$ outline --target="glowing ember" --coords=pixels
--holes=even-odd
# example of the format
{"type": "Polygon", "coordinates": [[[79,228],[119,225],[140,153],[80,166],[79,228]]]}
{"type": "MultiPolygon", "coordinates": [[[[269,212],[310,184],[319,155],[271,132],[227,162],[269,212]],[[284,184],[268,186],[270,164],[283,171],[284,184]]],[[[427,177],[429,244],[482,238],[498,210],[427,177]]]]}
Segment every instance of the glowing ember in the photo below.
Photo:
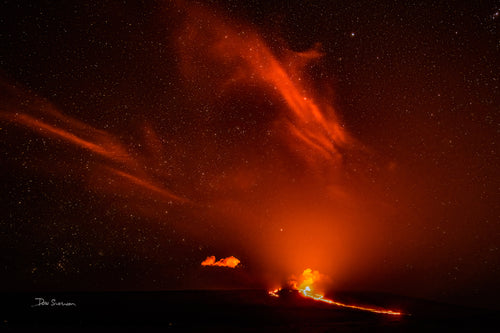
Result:
{"type": "Polygon", "coordinates": [[[217,262],[215,256],[209,256],[200,264],[203,266],[213,266],[226,267],[235,268],[240,262],[240,260],[233,256],[221,259],[217,262]]]}
{"type": "MultiPolygon", "coordinates": [[[[318,271],[314,271],[308,268],[303,272],[302,276],[303,280],[299,285],[296,281],[291,281],[292,288],[297,291],[303,296],[318,301],[342,307],[355,309],[375,313],[391,315],[402,315],[402,312],[364,306],[360,306],[347,304],[343,303],[330,299],[324,298],[324,295],[317,293],[313,291],[313,286],[314,282],[319,280],[322,276],[318,271]]],[[[276,289],[268,292],[270,296],[279,297],[279,293],[282,289],[276,289]]]]}

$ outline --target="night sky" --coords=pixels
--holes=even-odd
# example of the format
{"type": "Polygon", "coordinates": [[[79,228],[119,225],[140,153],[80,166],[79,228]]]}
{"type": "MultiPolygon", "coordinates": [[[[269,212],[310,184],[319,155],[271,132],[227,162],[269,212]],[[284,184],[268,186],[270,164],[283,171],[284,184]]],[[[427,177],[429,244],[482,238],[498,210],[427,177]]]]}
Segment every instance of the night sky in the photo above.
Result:
{"type": "Polygon", "coordinates": [[[499,174],[498,170],[500,6],[493,1],[445,1],[411,2],[381,1],[149,1],[139,2],[117,1],[3,1],[0,8],[0,145],[2,181],[0,187],[0,288],[4,291],[157,290],[211,288],[270,288],[309,267],[328,275],[330,290],[375,290],[454,303],[498,308],[500,264],[499,174]],[[238,268],[203,267],[199,264],[210,255],[239,258],[238,268]]]}

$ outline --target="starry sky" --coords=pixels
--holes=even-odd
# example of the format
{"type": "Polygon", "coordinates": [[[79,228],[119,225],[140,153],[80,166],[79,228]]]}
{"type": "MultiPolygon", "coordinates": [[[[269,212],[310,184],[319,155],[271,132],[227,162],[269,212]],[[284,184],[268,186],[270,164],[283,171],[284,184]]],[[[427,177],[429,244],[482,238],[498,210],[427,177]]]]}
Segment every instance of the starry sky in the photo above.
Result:
{"type": "Polygon", "coordinates": [[[309,267],[329,275],[331,290],[375,290],[454,303],[498,308],[500,261],[499,175],[498,171],[500,8],[494,1],[427,1],[413,2],[379,1],[136,1],[107,1],[44,1],[3,1],[0,8],[0,145],[2,181],[0,188],[1,290],[155,290],[197,288],[268,288],[309,267]],[[201,267],[200,263],[210,255],[238,257],[242,265],[235,269],[201,267]]]}

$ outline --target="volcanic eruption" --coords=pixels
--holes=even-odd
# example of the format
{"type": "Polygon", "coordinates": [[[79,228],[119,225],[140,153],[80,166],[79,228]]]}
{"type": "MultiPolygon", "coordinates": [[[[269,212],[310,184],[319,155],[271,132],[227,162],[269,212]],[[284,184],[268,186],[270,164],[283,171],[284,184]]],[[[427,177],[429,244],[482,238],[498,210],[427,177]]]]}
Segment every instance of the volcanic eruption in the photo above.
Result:
{"type": "MultiPolygon", "coordinates": [[[[497,286],[498,259],[495,185],[492,180],[497,173],[493,110],[496,101],[488,93],[498,88],[492,57],[498,45],[482,47],[473,24],[486,16],[478,11],[447,22],[448,10],[438,11],[433,7],[387,3],[388,10],[375,1],[349,6],[336,2],[298,3],[259,1],[240,5],[232,1],[181,1],[126,3],[115,1],[66,2],[62,4],[11,4],[12,17],[1,22],[13,27],[0,36],[6,45],[0,58],[0,141],[4,179],[1,188],[2,216],[0,227],[4,289],[15,285],[20,290],[95,290],[251,290],[244,299],[272,306],[293,308],[283,295],[289,291],[296,304],[343,316],[371,317],[361,311],[338,311],[339,307],[391,315],[417,312],[392,294],[468,303],[461,293],[469,293],[470,299],[496,301],[488,290],[497,286]],[[474,90],[484,83],[485,91],[474,90]]],[[[496,19],[488,19],[488,31],[493,30],[496,19]]],[[[190,303],[193,294],[178,293],[190,303]]]]}
{"type": "MultiPolygon", "coordinates": [[[[378,307],[361,306],[339,302],[332,299],[325,298],[323,294],[319,291],[318,291],[316,286],[319,281],[325,279],[326,277],[317,271],[308,268],[303,271],[301,278],[298,280],[293,280],[289,281],[288,287],[287,287],[300,293],[304,297],[312,299],[316,301],[322,302],[344,308],[347,308],[381,314],[392,315],[398,316],[403,314],[399,311],[388,310],[378,307]]],[[[269,295],[278,298],[282,290],[280,288],[269,291],[269,295]]]]}

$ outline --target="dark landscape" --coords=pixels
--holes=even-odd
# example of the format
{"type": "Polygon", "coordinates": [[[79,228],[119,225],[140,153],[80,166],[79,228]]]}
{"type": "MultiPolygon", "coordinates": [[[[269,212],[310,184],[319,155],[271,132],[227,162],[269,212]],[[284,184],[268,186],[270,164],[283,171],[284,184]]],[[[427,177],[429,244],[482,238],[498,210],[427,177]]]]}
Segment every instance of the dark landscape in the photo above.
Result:
{"type": "Polygon", "coordinates": [[[116,292],[86,293],[19,293],[3,294],[1,307],[3,328],[14,329],[24,329],[62,331],[69,329],[73,332],[92,330],[114,331],[137,330],[157,331],[244,332],[416,332],[443,331],[452,332],[459,331],[492,332],[498,331],[498,311],[461,307],[411,298],[378,293],[337,293],[337,299],[368,305],[386,306],[399,309],[405,314],[400,316],[392,316],[369,313],[357,310],[344,309],[303,298],[297,294],[291,294],[285,297],[275,298],[269,296],[267,291],[259,290],[194,290],[190,291],[139,292],[121,293],[116,292]],[[59,302],[76,304],[76,306],[50,306],[52,298],[59,302]],[[32,306],[40,302],[34,298],[43,298],[50,305],[42,306],[32,306]]]}

